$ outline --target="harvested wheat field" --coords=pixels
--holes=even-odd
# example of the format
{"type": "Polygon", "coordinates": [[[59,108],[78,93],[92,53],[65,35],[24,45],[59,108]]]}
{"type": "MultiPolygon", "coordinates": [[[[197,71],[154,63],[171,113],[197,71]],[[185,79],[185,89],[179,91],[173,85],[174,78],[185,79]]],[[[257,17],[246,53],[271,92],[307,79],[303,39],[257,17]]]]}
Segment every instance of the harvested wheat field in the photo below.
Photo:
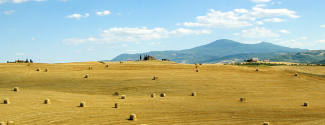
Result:
{"type": "Polygon", "coordinates": [[[54,64],[12,64],[0,64],[0,97],[1,101],[0,108],[0,122],[13,121],[17,124],[37,124],[41,125],[50,124],[134,124],[160,125],[181,124],[234,125],[262,125],[266,123],[273,125],[318,125],[325,124],[325,80],[324,75],[325,67],[315,66],[311,67],[275,66],[261,66],[256,73],[256,67],[207,64],[198,66],[199,72],[197,72],[194,64],[177,64],[172,62],[144,61],[142,62],[130,62],[116,63],[112,62],[104,63],[94,62],[54,64]],[[10,100],[10,104],[3,104],[5,98],[10,100]],[[44,100],[50,100],[50,104],[44,104],[44,100]],[[20,91],[12,91],[15,86],[20,91]],[[164,98],[159,95],[165,93],[164,98]],[[51,69],[46,72],[42,69],[51,69]],[[121,99],[122,94],[126,99],[121,99]],[[153,76],[158,78],[153,80],[153,76]],[[308,102],[308,106],[303,105],[308,102]],[[296,71],[299,75],[295,76],[296,71]],[[195,96],[191,95],[195,92],[195,96]]]}

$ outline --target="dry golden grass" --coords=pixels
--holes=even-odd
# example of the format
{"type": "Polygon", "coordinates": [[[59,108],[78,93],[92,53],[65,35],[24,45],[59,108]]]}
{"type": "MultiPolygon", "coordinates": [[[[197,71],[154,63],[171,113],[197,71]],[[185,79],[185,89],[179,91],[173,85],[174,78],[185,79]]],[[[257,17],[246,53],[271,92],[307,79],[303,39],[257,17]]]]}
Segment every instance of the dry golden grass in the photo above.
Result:
{"type": "Polygon", "coordinates": [[[127,62],[101,63],[95,62],[48,64],[13,64],[0,64],[0,98],[10,98],[10,105],[0,104],[0,121],[13,121],[17,124],[113,124],[146,124],[150,125],[189,124],[204,124],[213,125],[217,124],[228,125],[261,125],[266,121],[273,125],[308,125],[312,124],[323,125],[325,120],[325,78],[320,76],[325,74],[325,67],[314,66],[309,68],[296,66],[259,67],[259,72],[255,71],[256,67],[235,66],[208,64],[200,65],[200,72],[195,72],[195,67],[191,65],[155,61],[137,62],[127,62]],[[151,93],[165,93],[169,95],[162,98],[150,98],[151,93]],[[128,96],[126,100],[121,100],[119,96],[113,96],[115,92],[128,96]],[[51,106],[39,102],[45,98],[51,99],[51,106]],[[49,68],[51,72],[35,72],[38,67],[42,69],[49,68]],[[131,114],[137,114],[137,121],[129,120],[131,114]],[[242,96],[250,100],[245,103],[238,101],[242,96]],[[79,108],[80,101],[86,102],[86,108],[79,108]],[[13,92],[12,88],[17,86],[24,91],[13,92]],[[192,92],[199,92],[199,96],[193,97],[188,95],[192,92]],[[159,80],[151,80],[153,76],[159,76],[159,80]],[[90,74],[88,79],[82,78],[86,74],[90,74]],[[302,106],[305,101],[312,105],[302,106]],[[115,108],[114,103],[119,103],[119,108],[115,108]],[[295,72],[299,73],[298,77],[293,76],[295,72]],[[109,71],[105,65],[109,63],[109,71]],[[93,70],[89,70],[88,66],[92,66],[93,70]]]}

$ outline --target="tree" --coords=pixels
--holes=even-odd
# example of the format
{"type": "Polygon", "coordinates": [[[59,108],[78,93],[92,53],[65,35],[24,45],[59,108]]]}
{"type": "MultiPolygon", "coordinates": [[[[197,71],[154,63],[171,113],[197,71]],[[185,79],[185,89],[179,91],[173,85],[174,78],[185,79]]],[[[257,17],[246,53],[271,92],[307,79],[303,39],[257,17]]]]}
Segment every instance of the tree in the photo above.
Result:
{"type": "Polygon", "coordinates": [[[26,59],[25,63],[29,63],[29,61],[30,60],[26,59]]]}
{"type": "Polygon", "coordinates": [[[32,59],[30,59],[30,63],[33,63],[32,59]]]}

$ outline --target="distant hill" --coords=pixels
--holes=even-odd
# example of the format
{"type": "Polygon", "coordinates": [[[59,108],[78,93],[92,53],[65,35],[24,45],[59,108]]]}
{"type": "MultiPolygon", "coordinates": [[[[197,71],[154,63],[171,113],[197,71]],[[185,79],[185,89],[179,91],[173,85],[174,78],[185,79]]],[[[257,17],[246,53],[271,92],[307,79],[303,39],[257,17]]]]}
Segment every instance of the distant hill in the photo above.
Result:
{"type": "MultiPolygon", "coordinates": [[[[230,40],[224,39],[220,39],[222,40],[217,40],[211,43],[193,48],[189,49],[174,51],[153,51],[146,53],[157,58],[157,59],[161,59],[165,58],[179,63],[213,63],[234,58],[238,58],[238,59],[242,60],[246,59],[250,57],[255,57],[257,56],[262,58],[271,57],[271,55],[278,55],[274,53],[278,53],[299,52],[308,51],[303,49],[290,48],[277,45],[265,42],[263,42],[256,44],[245,44],[230,40]]],[[[140,53],[136,54],[122,54],[114,58],[112,61],[138,60],[140,53]]]]}
{"type": "Polygon", "coordinates": [[[291,53],[284,53],[280,55],[275,56],[270,59],[273,61],[283,61],[288,62],[305,63],[323,64],[325,64],[325,50],[310,50],[305,52],[291,53]]]}

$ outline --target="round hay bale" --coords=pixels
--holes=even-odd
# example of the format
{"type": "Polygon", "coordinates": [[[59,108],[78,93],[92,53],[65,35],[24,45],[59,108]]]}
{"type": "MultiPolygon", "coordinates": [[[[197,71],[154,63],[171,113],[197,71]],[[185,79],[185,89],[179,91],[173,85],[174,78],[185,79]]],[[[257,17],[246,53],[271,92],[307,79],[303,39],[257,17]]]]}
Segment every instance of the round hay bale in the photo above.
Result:
{"type": "Polygon", "coordinates": [[[120,92],[116,92],[112,95],[117,96],[121,95],[118,93],[120,92]]]}
{"type": "Polygon", "coordinates": [[[88,69],[91,70],[93,69],[92,66],[89,66],[88,69]]]}
{"type": "Polygon", "coordinates": [[[19,88],[18,87],[14,87],[13,90],[14,92],[18,92],[19,90],[19,88]]]}
{"type": "Polygon", "coordinates": [[[10,102],[8,98],[5,98],[3,102],[3,104],[10,104],[10,102]]]}
{"type": "Polygon", "coordinates": [[[0,125],[7,125],[7,123],[2,121],[1,120],[0,125]]]}
{"type": "Polygon", "coordinates": [[[270,125],[269,122],[263,122],[263,125],[270,125]]]}
{"type": "Polygon", "coordinates": [[[39,72],[39,71],[42,69],[38,68],[35,70],[39,72]]]}
{"type": "Polygon", "coordinates": [[[119,108],[119,103],[115,103],[114,106],[114,108],[119,108]]]}
{"type": "Polygon", "coordinates": [[[155,98],[156,94],[154,93],[152,93],[151,96],[151,98],[155,98]]]}
{"type": "Polygon", "coordinates": [[[44,104],[51,104],[50,99],[45,99],[44,102],[44,104]]]}
{"type": "Polygon", "coordinates": [[[158,78],[159,77],[153,76],[152,80],[158,80],[158,78]]]}
{"type": "Polygon", "coordinates": [[[9,121],[8,120],[7,125],[14,125],[15,124],[14,121],[9,121]]]}
{"type": "Polygon", "coordinates": [[[197,69],[194,71],[199,72],[199,70],[197,69]]]}
{"type": "Polygon", "coordinates": [[[89,78],[89,75],[87,74],[83,77],[85,78],[89,78]]]}
{"type": "Polygon", "coordinates": [[[82,103],[81,101],[79,107],[86,107],[86,103],[82,101],[82,103]]]}
{"type": "Polygon", "coordinates": [[[131,114],[129,118],[129,120],[136,121],[137,119],[136,114],[131,114]]]}
{"type": "Polygon", "coordinates": [[[192,96],[197,96],[197,93],[196,92],[192,92],[191,95],[192,96]]]}
{"type": "Polygon", "coordinates": [[[126,99],[126,96],[125,95],[121,95],[121,99],[126,99]]]}
{"type": "Polygon", "coordinates": [[[308,102],[304,102],[303,106],[306,107],[308,107],[309,103],[308,102]]]}
{"type": "Polygon", "coordinates": [[[257,72],[260,70],[258,69],[254,70],[257,72]]]}
{"type": "Polygon", "coordinates": [[[299,74],[297,73],[295,73],[294,76],[299,76],[299,74]]]}
{"type": "Polygon", "coordinates": [[[165,93],[161,93],[160,96],[161,97],[165,97],[167,95],[165,93]]]}
{"type": "Polygon", "coordinates": [[[107,69],[109,66],[109,64],[106,64],[107,69]]]}
{"type": "Polygon", "coordinates": [[[44,72],[48,72],[48,68],[47,67],[44,71],[44,72]]]}
{"type": "Polygon", "coordinates": [[[246,98],[240,98],[240,102],[246,102],[246,98]]]}

